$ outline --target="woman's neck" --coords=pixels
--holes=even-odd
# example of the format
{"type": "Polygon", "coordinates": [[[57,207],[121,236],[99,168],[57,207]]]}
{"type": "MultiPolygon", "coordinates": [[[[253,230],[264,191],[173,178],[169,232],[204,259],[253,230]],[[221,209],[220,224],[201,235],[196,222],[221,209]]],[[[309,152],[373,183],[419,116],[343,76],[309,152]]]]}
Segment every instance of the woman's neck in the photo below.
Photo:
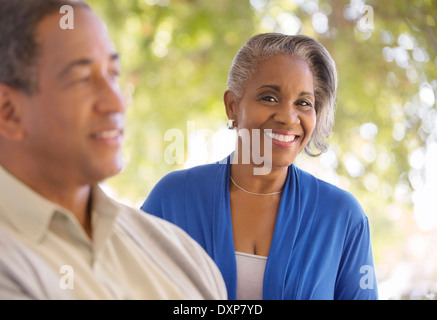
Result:
{"type": "Polygon", "coordinates": [[[283,188],[287,177],[288,167],[272,168],[269,174],[261,175],[255,175],[253,169],[253,165],[249,164],[231,164],[231,176],[237,185],[246,190],[250,192],[262,194],[266,194],[281,191],[283,188]]]}

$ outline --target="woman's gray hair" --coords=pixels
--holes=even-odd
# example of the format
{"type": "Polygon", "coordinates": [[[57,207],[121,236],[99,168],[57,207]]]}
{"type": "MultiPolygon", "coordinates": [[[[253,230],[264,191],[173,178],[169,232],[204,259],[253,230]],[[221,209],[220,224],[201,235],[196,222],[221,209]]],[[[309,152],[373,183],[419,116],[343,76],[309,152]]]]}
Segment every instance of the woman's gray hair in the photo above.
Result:
{"type": "Polygon", "coordinates": [[[232,91],[235,96],[240,99],[242,95],[247,81],[253,76],[259,63],[275,56],[285,54],[305,60],[313,74],[314,82],[315,104],[316,115],[317,119],[316,126],[309,143],[305,148],[305,152],[311,156],[317,156],[326,151],[328,147],[326,139],[332,134],[332,130],[334,123],[334,117],[338,83],[336,66],[328,51],[317,41],[309,37],[301,35],[287,35],[276,33],[266,33],[253,36],[236,54],[229,72],[227,84],[228,90],[232,91]],[[312,142],[319,151],[318,153],[311,152],[312,142]]]}

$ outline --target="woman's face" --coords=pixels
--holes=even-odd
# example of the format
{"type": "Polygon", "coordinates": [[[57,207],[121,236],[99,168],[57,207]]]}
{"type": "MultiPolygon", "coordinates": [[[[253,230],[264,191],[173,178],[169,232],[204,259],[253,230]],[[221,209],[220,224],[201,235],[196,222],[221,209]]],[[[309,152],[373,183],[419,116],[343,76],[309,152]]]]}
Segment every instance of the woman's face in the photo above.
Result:
{"type": "Polygon", "coordinates": [[[242,97],[238,100],[229,90],[225,95],[225,101],[228,117],[234,120],[238,130],[245,128],[251,132],[255,129],[259,129],[261,145],[259,150],[263,150],[263,141],[271,141],[272,147],[272,167],[288,167],[309,142],[316,124],[316,118],[313,76],[307,63],[301,59],[285,55],[278,55],[260,63],[252,78],[247,81],[242,97]]]}

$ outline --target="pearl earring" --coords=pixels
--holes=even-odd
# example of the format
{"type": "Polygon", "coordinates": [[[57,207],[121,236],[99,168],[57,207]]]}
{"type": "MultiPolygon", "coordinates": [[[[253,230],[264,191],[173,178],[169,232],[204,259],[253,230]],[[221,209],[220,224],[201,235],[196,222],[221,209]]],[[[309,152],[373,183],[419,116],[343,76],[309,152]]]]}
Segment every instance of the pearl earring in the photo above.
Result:
{"type": "Polygon", "coordinates": [[[229,129],[231,129],[231,131],[234,127],[234,121],[233,119],[229,119],[227,123],[228,130],[229,129]]]}

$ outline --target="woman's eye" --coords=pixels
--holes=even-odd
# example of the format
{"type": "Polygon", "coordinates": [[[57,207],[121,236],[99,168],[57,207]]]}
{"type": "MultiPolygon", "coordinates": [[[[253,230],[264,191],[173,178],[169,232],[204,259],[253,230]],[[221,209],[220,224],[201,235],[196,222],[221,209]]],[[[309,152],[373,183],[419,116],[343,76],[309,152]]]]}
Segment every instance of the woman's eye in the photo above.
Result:
{"type": "Polygon", "coordinates": [[[271,96],[264,96],[260,99],[267,102],[277,102],[277,99],[275,97],[271,96]]]}
{"type": "Polygon", "coordinates": [[[307,107],[312,107],[312,104],[307,101],[303,100],[298,103],[299,104],[302,106],[307,107]]]}

